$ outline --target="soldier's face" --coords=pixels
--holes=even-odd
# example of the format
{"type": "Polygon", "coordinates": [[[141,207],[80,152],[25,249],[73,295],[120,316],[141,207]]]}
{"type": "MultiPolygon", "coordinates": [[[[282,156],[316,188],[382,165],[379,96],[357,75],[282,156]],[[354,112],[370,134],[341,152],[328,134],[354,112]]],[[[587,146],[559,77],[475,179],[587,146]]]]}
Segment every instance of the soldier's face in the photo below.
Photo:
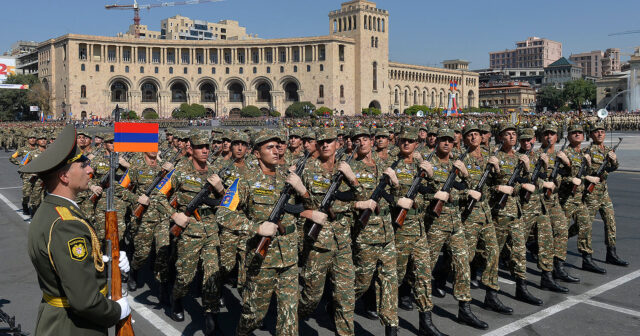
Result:
{"type": "Polygon", "coordinates": [[[503,144],[508,146],[511,147],[515,146],[517,137],[517,134],[515,130],[507,130],[501,133],[501,139],[503,144]]]}
{"type": "Polygon", "coordinates": [[[521,149],[527,151],[533,146],[533,140],[531,139],[521,139],[519,140],[521,149]]]}
{"type": "Polygon", "coordinates": [[[63,175],[63,182],[66,182],[69,188],[77,193],[81,191],[88,190],[88,184],[94,172],[90,165],[85,165],[81,162],[73,162],[70,167],[63,175]]]}
{"type": "Polygon", "coordinates": [[[423,129],[420,129],[418,133],[419,139],[421,140],[425,140],[427,137],[427,131],[423,129]]]}
{"type": "Polygon", "coordinates": [[[305,139],[303,142],[305,150],[309,152],[310,153],[314,153],[316,150],[317,141],[314,139],[305,139]]]}
{"type": "Polygon", "coordinates": [[[223,140],[222,146],[222,150],[226,152],[229,151],[230,151],[231,147],[231,142],[227,140],[223,140]]]}
{"type": "Polygon", "coordinates": [[[411,139],[401,138],[399,140],[399,148],[401,153],[406,157],[410,156],[414,151],[417,145],[417,143],[415,139],[411,139]]]}
{"type": "Polygon", "coordinates": [[[358,154],[363,155],[370,153],[371,149],[371,139],[369,136],[365,135],[361,135],[356,138],[355,143],[355,144],[359,145],[358,152],[358,154]]]}
{"type": "Polygon", "coordinates": [[[489,132],[483,131],[482,133],[481,131],[482,141],[484,143],[489,143],[491,137],[491,133],[489,132]]]}
{"type": "Polygon", "coordinates": [[[103,143],[103,139],[99,138],[95,138],[94,143],[97,146],[101,145],[103,143]]]}
{"type": "Polygon", "coordinates": [[[548,131],[543,134],[543,145],[546,146],[550,146],[555,144],[556,142],[557,144],[557,133],[548,131]]]}
{"type": "Polygon", "coordinates": [[[45,139],[39,139],[37,140],[38,146],[43,147],[45,147],[47,143],[47,140],[45,139]]]}
{"type": "Polygon", "coordinates": [[[282,156],[285,154],[286,148],[286,143],[282,142],[283,143],[279,143],[277,147],[278,153],[281,157],[282,156]]]}
{"type": "Polygon", "coordinates": [[[104,142],[105,149],[109,152],[113,152],[114,146],[114,145],[113,141],[106,141],[108,142],[104,142]]]}
{"type": "Polygon", "coordinates": [[[247,151],[247,144],[241,141],[235,141],[237,142],[233,142],[231,147],[232,155],[234,159],[238,159],[243,157],[247,151]]]}
{"type": "Polygon", "coordinates": [[[319,153],[319,158],[324,160],[328,159],[334,155],[336,151],[337,145],[337,141],[334,139],[330,139],[328,140],[321,140],[316,142],[316,147],[319,153]]]}
{"type": "Polygon", "coordinates": [[[467,133],[466,133],[464,137],[465,143],[468,146],[474,147],[474,148],[478,147],[481,143],[482,137],[479,132],[475,131],[471,131],[467,133]]]}
{"type": "Polygon", "coordinates": [[[290,136],[289,139],[289,147],[295,149],[299,148],[302,144],[302,140],[300,137],[296,136],[290,136]]]}
{"type": "Polygon", "coordinates": [[[193,147],[189,146],[192,152],[192,157],[197,161],[200,163],[204,163],[206,162],[209,155],[209,146],[208,144],[204,144],[202,145],[194,145],[193,147]]]}
{"type": "Polygon", "coordinates": [[[434,147],[436,143],[437,139],[437,135],[433,133],[429,133],[427,136],[427,145],[430,147],[434,147]]]}
{"type": "Polygon", "coordinates": [[[34,145],[36,144],[36,140],[38,140],[34,137],[30,137],[29,139],[28,137],[28,143],[33,146],[34,145]]]}
{"type": "Polygon", "coordinates": [[[454,144],[456,145],[460,144],[462,137],[462,136],[461,132],[455,131],[455,133],[454,144]]]}
{"type": "Polygon", "coordinates": [[[569,134],[568,138],[571,144],[578,144],[584,141],[584,133],[580,131],[574,131],[569,134]]]}
{"type": "Polygon", "coordinates": [[[438,152],[445,154],[449,154],[451,151],[453,147],[454,141],[454,139],[449,137],[443,137],[438,139],[437,144],[437,148],[438,152]]]}
{"type": "Polygon", "coordinates": [[[599,144],[603,143],[606,137],[606,133],[605,130],[599,129],[592,132],[591,133],[591,137],[594,142],[594,143],[599,144]]]}
{"type": "Polygon", "coordinates": [[[278,149],[279,145],[277,141],[268,141],[260,146],[257,150],[254,151],[256,158],[264,164],[268,166],[273,166],[279,163],[279,153],[278,149]]]}
{"type": "Polygon", "coordinates": [[[375,143],[377,149],[383,149],[388,147],[389,143],[389,138],[385,136],[377,136],[375,139],[376,142],[375,143]]]}

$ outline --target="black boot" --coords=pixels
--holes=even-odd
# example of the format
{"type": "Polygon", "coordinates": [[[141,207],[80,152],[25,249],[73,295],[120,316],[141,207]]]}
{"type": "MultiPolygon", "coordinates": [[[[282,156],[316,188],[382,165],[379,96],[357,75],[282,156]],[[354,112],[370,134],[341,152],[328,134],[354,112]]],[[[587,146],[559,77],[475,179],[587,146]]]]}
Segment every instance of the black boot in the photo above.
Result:
{"type": "Polygon", "coordinates": [[[568,293],[569,289],[565,287],[561,286],[554,280],[550,271],[543,271],[541,277],[540,287],[543,289],[547,289],[553,291],[553,292],[564,293],[568,293]]]}
{"type": "Polygon", "coordinates": [[[379,315],[377,313],[376,299],[374,291],[371,289],[364,294],[364,305],[365,311],[364,316],[369,319],[373,320],[377,320],[379,319],[379,315]]]}
{"type": "Polygon", "coordinates": [[[181,299],[173,299],[171,303],[171,315],[170,317],[175,321],[179,322],[184,321],[184,310],[181,299]]]}
{"type": "Polygon", "coordinates": [[[158,289],[158,293],[157,297],[160,305],[170,304],[170,291],[169,284],[167,283],[160,283],[160,285],[158,289]]]}
{"type": "Polygon", "coordinates": [[[137,283],[137,279],[138,271],[131,269],[129,276],[127,280],[127,285],[129,292],[135,292],[137,289],[138,288],[137,283]]]}
{"type": "Polygon", "coordinates": [[[405,282],[400,287],[398,293],[399,298],[399,302],[398,306],[402,309],[407,311],[411,311],[414,309],[412,299],[412,295],[410,286],[405,282]]]}
{"type": "Polygon", "coordinates": [[[592,260],[592,256],[591,254],[583,253],[582,264],[582,268],[583,270],[592,272],[600,274],[606,274],[606,270],[596,265],[594,261],[592,260]]]}
{"type": "Polygon", "coordinates": [[[572,283],[579,283],[580,279],[569,274],[567,272],[564,267],[564,262],[558,258],[554,256],[554,264],[553,277],[556,279],[563,280],[561,281],[572,283]]]}
{"type": "Polygon", "coordinates": [[[211,336],[215,335],[216,329],[217,314],[215,314],[211,312],[206,312],[204,318],[204,335],[207,336],[211,336]]]}
{"type": "Polygon", "coordinates": [[[385,336],[397,336],[398,327],[396,326],[385,326],[385,336]]]}
{"type": "Polygon", "coordinates": [[[540,306],[544,303],[541,299],[537,298],[530,293],[527,288],[526,279],[516,278],[516,299],[534,305],[540,306]]]}
{"type": "Polygon", "coordinates": [[[497,291],[491,288],[487,288],[485,297],[484,304],[485,309],[491,310],[502,314],[509,315],[513,315],[513,308],[506,306],[499,300],[497,291]]]}
{"type": "Polygon", "coordinates": [[[30,213],[29,207],[28,205],[28,201],[27,203],[23,202],[22,205],[22,210],[24,215],[29,215],[30,213]]]}
{"type": "Polygon", "coordinates": [[[619,258],[617,254],[616,247],[614,246],[607,246],[606,262],[610,264],[616,265],[619,266],[628,266],[629,264],[628,262],[623,260],[619,258]]]}
{"type": "Polygon", "coordinates": [[[466,324],[477,329],[481,329],[485,330],[489,328],[488,324],[483,321],[479,320],[473,313],[470,308],[470,303],[467,301],[459,301],[458,322],[462,324],[466,324]]]}
{"type": "Polygon", "coordinates": [[[447,336],[438,330],[434,324],[433,325],[431,310],[426,312],[419,312],[419,329],[418,336],[447,336]]]}

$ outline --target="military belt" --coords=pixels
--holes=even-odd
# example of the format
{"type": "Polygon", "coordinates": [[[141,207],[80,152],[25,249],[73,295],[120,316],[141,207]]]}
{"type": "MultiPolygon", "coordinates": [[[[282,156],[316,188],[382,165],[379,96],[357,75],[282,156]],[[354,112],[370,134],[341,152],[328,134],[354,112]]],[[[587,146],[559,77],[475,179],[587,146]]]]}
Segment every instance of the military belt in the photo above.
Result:
{"type": "MultiPolygon", "coordinates": [[[[71,307],[66,297],[55,297],[51,295],[47,294],[43,292],[43,300],[50,305],[55,307],[62,308],[67,308],[71,307]]],[[[108,295],[107,294],[107,286],[105,285],[100,291],[100,293],[104,296],[108,295]]]]}

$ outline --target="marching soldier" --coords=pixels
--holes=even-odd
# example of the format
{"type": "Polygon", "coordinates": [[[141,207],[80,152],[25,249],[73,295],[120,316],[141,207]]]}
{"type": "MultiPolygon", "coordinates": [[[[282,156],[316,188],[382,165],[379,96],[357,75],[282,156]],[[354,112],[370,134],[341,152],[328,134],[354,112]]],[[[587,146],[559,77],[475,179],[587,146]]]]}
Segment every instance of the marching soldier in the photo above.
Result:
{"type": "MultiPolygon", "coordinates": [[[[16,165],[22,165],[28,162],[29,158],[28,153],[36,149],[36,131],[32,131],[29,133],[27,146],[20,147],[13,153],[9,159],[10,162],[16,165]]],[[[30,190],[28,189],[30,186],[29,179],[32,178],[27,175],[29,174],[20,174],[23,181],[22,192],[22,209],[24,214],[29,214],[29,208],[30,190]]]]}

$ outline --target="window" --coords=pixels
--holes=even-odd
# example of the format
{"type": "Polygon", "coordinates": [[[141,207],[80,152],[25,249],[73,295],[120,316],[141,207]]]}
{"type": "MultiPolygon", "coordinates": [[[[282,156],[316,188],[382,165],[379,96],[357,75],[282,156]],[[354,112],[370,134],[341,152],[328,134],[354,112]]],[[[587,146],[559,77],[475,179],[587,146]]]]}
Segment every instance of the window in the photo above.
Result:
{"type": "Polygon", "coordinates": [[[375,41],[374,37],[371,37],[371,47],[373,48],[375,45],[375,41]]]}
{"type": "Polygon", "coordinates": [[[225,69],[225,73],[228,74],[230,73],[230,71],[229,67],[226,67],[225,69]]]}
{"type": "Polygon", "coordinates": [[[376,37],[375,40],[375,48],[378,48],[378,37],[376,37]]]}
{"type": "Polygon", "coordinates": [[[141,89],[142,93],[142,102],[157,102],[157,90],[156,86],[152,83],[148,82],[146,82],[142,85],[141,89]]]}
{"type": "Polygon", "coordinates": [[[81,71],[85,71],[85,64],[81,64],[81,71]]]}
{"type": "Polygon", "coordinates": [[[95,71],[98,72],[99,72],[99,65],[95,65],[95,71]]]}
{"type": "Polygon", "coordinates": [[[344,98],[344,87],[342,84],[340,87],[340,98],[344,98]]]}
{"type": "Polygon", "coordinates": [[[183,69],[183,73],[186,74],[188,73],[188,71],[187,67],[184,67],[183,69]]]}
{"type": "Polygon", "coordinates": [[[239,74],[243,74],[243,69],[241,66],[239,69],[239,74]]]}
{"type": "Polygon", "coordinates": [[[216,73],[216,68],[214,67],[211,68],[211,73],[214,74],[216,73]]]}
{"type": "Polygon", "coordinates": [[[270,67],[267,67],[266,70],[267,74],[268,73],[272,72],[270,71],[270,67]]]}
{"type": "Polygon", "coordinates": [[[376,89],[377,91],[377,62],[373,62],[373,71],[372,82],[374,92],[376,89]]]}
{"type": "Polygon", "coordinates": [[[284,66],[280,66],[280,72],[283,73],[284,73],[284,66]]]}
{"type": "Polygon", "coordinates": [[[129,73],[129,66],[125,66],[125,73],[129,73]]]}
{"type": "Polygon", "coordinates": [[[283,48],[282,47],[279,53],[279,62],[283,63],[286,62],[286,50],[283,48]]]}
{"type": "Polygon", "coordinates": [[[399,96],[398,89],[395,89],[394,99],[394,103],[397,104],[399,103],[399,96]]]}
{"type": "Polygon", "coordinates": [[[140,68],[140,73],[144,73],[144,68],[142,65],[140,68]]]}
{"type": "Polygon", "coordinates": [[[311,70],[311,66],[309,65],[307,65],[307,72],[310,72],[311,70]]]}
{"type": "Polygon", "coordinates": [[[294,73],[297,72],[297,66],[295,66],[294,65],[293,70],[294,73]]]}
{"type": "Polygon", "coordinates": [[[114,72],[114,67],[112,64],[110,67],[110,72],[114,72]]]}
{"type": "Polygon", "coordinates": [[[154,67],[154,73],[157,73],[155,74],[159,73],[159,68],[158,67],[154,67]]]}
{"type": "Polygon", "coordinates": [[[324,98],[324,87],[325,86],[321,85],[319,87],[319,98],[324,98]]]}
{"type": "Polygon", "coordinates": [[[173,74],[173,67],[169,67],[169,74],[173,74]]]}
{"type": "Polygon", "coordinates": [[[86,86],[84,85],[82,85],[80,91],[80,97],[82,98],[86,98],[86,86]]]}
{"type": "Polygon", "coordinates": [[[253,67],[253,73],[256,74],[257,72],[257,67],[253,67]]]}
{"type": "Polygon", "coordinates": [[[344,66],[342,63],[340,66],[340,71],[343,72],[344,66]]]}
{"type": "Polygon", "coordinates": [[[320,64],[320,68],[319,66],[320,70],[320,71],[324,71],[324,67],[323,64],[320,64]]]}
{"type": "Polygon", "coordinates": [[[339,61],[343,62],[345,59],[345,49],[344,45],[339,45],[339,61]]]}
{"type": "Polygon", "coordinates": [[[404,93],[404,105],[408,105],[408,97],[409,95],[407,90],[405,90],[404,93]]]}

